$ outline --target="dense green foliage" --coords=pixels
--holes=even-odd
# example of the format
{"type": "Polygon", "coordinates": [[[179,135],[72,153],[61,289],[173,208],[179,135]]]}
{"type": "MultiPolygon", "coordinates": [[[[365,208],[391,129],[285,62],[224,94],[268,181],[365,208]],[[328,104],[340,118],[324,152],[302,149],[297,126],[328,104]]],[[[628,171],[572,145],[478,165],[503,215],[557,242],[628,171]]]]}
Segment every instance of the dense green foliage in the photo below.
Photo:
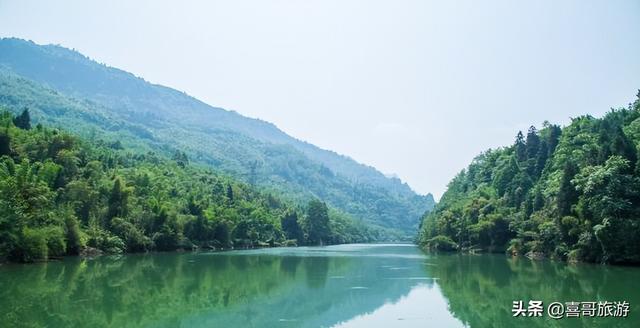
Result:
{"type": "Polygon", "coordinates": [[[640,166],[638,162],[640,147],[640,98],[626,109],[612,110],[601,119],[585,116],[572,119],[571,124],[563,128],[546,123],[540,131],[531,126],[526,136],[519,132],[512,146],[483,153],[453,179],[435,210],[424,217],[420,241],[425,246],[439,249],[443,245],[464,250],[506,251],[523,254],[542,254],[563,259],[615,263],[640,263],[640,166]]]}
{"type": "Polygon", "coordinates": [[[431,195],[422,196],[415,193],[397,178],[388,178],[373,168],[358,163],[349,158],[290,137],[272,124],[259,120],[244,117],[234,112],[209,106],[179,91],[149,83],[126,72],[99,64],[74,51],[57,46],[43,46],[17,39],[0,39],[0,104],[17,114],[25,107],[30,107],[33,121],[52,126],[58,126],[87,137],[101,136],[106,139],[117,140],[127,147],[162,153],[173,154],[179,149],[195,162],[207,164],[247,183],[285,195],[290,199],[305,203],[316,197],[329,205],[367,223],[400,231],[405,235],[414,236],[419,223],[419,217],[435,205],[431,195]]]}
{"type": "Polygon", "coordinates": [[[331,213],[325,204],[317,200],[310,201],[308,210],[283,201],[269,193],[256,191],[254,187],[205,169],[189,165],[186,156],[178,153],[172,160],[153,153],[128,152],[116,143],[97,141],[90,143],[58,130],[45,128],[40,125],[30,129],[29,113],[26,109],[16,118],[4,111],[0,119],[0,260],[6,258],[17,261],[32,261],[79,253],[89,247],[112,253],[160,250],[190,249],[196,246],[222,248],[326,243],[367,242],[381,237],[381,232],[357,223],[337,213],[331,213]]]}

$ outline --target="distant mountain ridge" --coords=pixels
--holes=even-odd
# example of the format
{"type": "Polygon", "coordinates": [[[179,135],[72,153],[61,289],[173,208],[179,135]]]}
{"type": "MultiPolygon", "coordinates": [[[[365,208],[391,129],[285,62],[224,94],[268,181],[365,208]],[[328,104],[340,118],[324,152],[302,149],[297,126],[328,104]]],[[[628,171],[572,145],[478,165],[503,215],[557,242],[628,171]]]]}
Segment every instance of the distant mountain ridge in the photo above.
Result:
{"type": "Polygon", "coordinates": [[[406,184],[395,178],[389,178],[372,167],[358,163],[350,158],[291,137],[272,124],[258,119],[247,118],[235,112],[210,106],[184,93],[164,86],[152,84],[127,72],[98,63],[77,52],[55,45],[40,45],[19,39],[0,39],[0,104],[16,112],[24,106],[34,109],[34,117],[66,128],[108,132],[134,139],[136,143],[151,149],[178,150],[185,151],[190,158],[213,166],[249,182],[284,192],[295,198],[319,197],[333,206],[369,223],[406,232],[416,231],[420,215],[434,207],[432,195],[418,195],[406,184]],[[50,103],[58,103],[58,109],[52,112],[50,103]]]}

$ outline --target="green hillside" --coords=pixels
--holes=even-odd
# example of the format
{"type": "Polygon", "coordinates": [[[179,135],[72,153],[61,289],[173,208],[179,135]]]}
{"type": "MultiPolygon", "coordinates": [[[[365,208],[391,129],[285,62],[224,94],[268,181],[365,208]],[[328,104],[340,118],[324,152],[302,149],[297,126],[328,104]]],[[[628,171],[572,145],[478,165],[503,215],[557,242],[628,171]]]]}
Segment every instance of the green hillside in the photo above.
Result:
{"type": "Polygon", "coordinates": [[[109,253],[175,250],[199,247],[229,248],[305,244],[325,244],[374,241],[382,237],[381,232],[329,210],[324,203],[314,199],[304,207],[284,201],[269,193],[256,191],[254,187],[206,169],[192,166],[183,155],[170,159],[152,152],[129,151],[120,145],[102,140],[86,141],[59,130],[31,125],[28,110],[16,117],[5,111],[0,113],[0,262],[5,259],[27,262],[78,253],[90,247],[109,253]]]}
{"type": "Polygon", "coordinates": [[[34,121],[65,128],[87,137],[99,136],[139,150],[151,150],[171,154],[178,150],[185,153],[191,161],[205,164],[261,188],[283,194],[294,201],[305,202],[313,198],[322,199],[330,205],[366,223],[399,230],[406,234],[413,234],[417,228],[420,216],[434,206],[432,195],[418,195],[398,179],[388,178],[373,168],[356,162],[347,157],[317,147],[289,136],[270,123],[244,117],[234,112],[212,107],[181,92],[162,86],[151,84],[129,73],[97,63],[74,51],[57,46],[42,46],[19,39],[1,39],[0,45],[0,104],[17,114],[26,106],[31,110],[34,121]]]}
{"type": "Polygon", "coordinates": [[[573,118],[571,124],[563,128],[547,123],[539,130],[531,126],[526,136],[519,132],[512,146],[484,152],[452,180],[437,207],[423,219],[420,242],[427,247],[442,249],[505,251],[536,256],[545,255],[561,259],[614,263],[640,263],[640,165],[638,161],[640,146],[640,98],[625,109],[612,110],[601,118],[586,116],[573,118]]]}

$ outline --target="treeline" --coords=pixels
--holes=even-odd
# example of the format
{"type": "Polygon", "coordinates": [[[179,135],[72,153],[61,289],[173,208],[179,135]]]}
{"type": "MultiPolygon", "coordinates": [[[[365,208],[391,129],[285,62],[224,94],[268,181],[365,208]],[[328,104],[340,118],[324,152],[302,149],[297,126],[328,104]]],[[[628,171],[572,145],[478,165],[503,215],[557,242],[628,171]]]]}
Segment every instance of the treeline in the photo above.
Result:
{"type": "Polygon", "coordinates": [[[459,250],[504,252],[534,256],[547,256],[565,260],[610,263],[640,263],[640,165],[638,161],[640,149],[640,92],[639,99],[625,109],[612,110],[600,119],[589,116],[574,118],[568,126],[563,128],[545,122],[541,130],[531,127],[526,136],[519,132],[512,146],[483,153],[453,179],[435,210],[424,217],[419,242],[425,247],[443,250],[459,250]]]}
{"type": "Polygon", "coordinates": [[[171,159],[152,153],[133,153],[123,150],[119,142],[86,141],[59,130],[31,124],[29,113],[26,109],[17,118],[4,110],[0,115],[0,259],[27,262],[97,250],[108,253],[162,251],[200,247],[211,248],[249,247],[306,244],[325,244],[374,241],[381,237],[381,230],[364,226],[341,214],[331,210],[321,201],[313,200],[305,206],[285,202],[275,196],[206,169],[191,165],[187,157],[179,152],[171,159]]]}

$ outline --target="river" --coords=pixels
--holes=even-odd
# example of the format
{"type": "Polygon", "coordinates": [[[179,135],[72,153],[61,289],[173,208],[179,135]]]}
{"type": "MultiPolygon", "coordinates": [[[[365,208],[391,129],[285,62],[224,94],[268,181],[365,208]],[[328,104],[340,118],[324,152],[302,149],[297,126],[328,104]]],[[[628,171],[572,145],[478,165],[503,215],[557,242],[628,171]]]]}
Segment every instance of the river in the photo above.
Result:
{"type": "Polygon", "coordinates": [[[413,245],[388,244],[384,245],[344,245],[321,247],[278,248],[208,253],[163,253],[100,257],[93,259],[71,257],[55,262],[31,264],[5,264],[0,266],[0,327],[309,327],[548,327],[640,327],[640,268],[538,261],[495,255],[425,254],[413,245]],[[513,302],[522,300],[526,306],[530,300],[541,300],[544,307],[553,302],[629,301],[630,311],[627,317],[567,317],[552,319],[544,310],[542,317],[512,317],[513,302]]]}

